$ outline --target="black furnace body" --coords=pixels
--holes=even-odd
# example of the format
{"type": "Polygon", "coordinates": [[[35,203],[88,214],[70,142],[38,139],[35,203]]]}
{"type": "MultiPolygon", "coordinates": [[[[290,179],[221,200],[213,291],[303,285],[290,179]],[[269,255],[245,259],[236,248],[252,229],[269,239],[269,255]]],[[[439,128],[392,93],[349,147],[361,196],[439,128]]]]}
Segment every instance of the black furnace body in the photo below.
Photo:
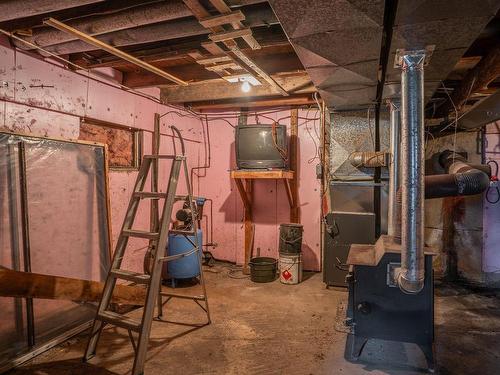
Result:
{"type": "Polygon", "coordinates": [[[404,342],[417,344],[424,353],[430,371],[434,368],[433,348],[434,334],[434,295],[432,261],[433,254],[425,253],[425,284],[423,290],[416,294],[405,294],[394,281],[394,270],[400,266],[401,258],[389,236],[382,236],[375,246],[354,245],[347,262],[351,264],[348,279],[349,295],[346,324],[351,327],[351,332],[348,336],[345,355],[348,360],[354,361],[358,359],[368,339],[377,339],[404,342]],[[384,242],[391,244],[384,247],[384,242]]]}

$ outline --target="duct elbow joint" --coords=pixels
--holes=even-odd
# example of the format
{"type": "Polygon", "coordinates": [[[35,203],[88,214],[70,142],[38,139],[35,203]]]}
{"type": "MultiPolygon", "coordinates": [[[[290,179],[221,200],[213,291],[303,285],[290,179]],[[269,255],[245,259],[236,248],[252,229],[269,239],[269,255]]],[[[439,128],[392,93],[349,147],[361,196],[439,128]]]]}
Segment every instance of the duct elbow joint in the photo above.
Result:
{"type": "Polygon", "coordinates": [[[423,290],[424,286],[424,276],[418,277],[419,278],[408,277],[408,273],[406,269],[401,269],[397,277],[397,282],[399,287],[401,291],[407,294],[417,294],[423,290]]]}
{"type": "Polygon", "coordinates": [[[354,152],[350,154],[349,159],[351,165],[357,168],[363,167],[368,168],[386,167],[390,164],[390,160],[391,154],[387,152],[383,151],[378,151],[374,152],[354,152]]]}

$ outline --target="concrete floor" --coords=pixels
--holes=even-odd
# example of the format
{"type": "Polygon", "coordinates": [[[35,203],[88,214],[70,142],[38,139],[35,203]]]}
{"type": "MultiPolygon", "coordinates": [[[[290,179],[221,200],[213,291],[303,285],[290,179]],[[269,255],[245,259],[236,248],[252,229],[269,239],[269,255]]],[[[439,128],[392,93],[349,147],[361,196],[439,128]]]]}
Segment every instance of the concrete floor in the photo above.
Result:
{"type": "MultiPolygon", "coordinates": [[[[213,324],[199,328],[176,324],[155,322],[145,370],[147,375],[174,374],[369,374],[414,374],[425,373],[425,361],[422,354],[413,345],[407,344],[370,341],[358,363],[347,362],[343,357],[346,334],[335,330],[337,310],[346,300],[347,292],[339,290],[326,290],[321,280],[321,274],[312,274],[299,286],[282,285],[278,281],[267,284],[256,284],[247,279],[233,279],[228,277],[226,268],[217,266],[206,273],[213,324]]],[[[472,291],[463,287],[437,286],[436,295],[436,349],[439,374],[500,374],[500,300],[497,295],[472,291]]],[[[97,356],[85,365],[81,360],[88,336],[82,334],[36,358],[10,374],[73,374],[128,374],[131,368],[133,353],[126,331],[109,327],[103,333],[97,356]]],[[[203,322],[204,314],[192,301],[176,300],[166,304],[165,313],[169,320],[197,323],[203,322]]]]}

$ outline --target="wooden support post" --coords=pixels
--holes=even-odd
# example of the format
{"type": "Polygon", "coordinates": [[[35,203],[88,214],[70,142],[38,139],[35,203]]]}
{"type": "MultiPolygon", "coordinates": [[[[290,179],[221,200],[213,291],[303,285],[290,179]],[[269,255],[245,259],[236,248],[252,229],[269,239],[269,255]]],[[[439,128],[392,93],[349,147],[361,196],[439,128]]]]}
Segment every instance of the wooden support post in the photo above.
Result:
{"type": "Polygon", "coordinates": [[[249,200],[241,179],[235,179],[235,182],[240,194],[242,200],[244,205],[245,210],[250,210],[251,208],[251,204],[249,200]]]}
{"type": "Polygon", "coordinates": [[[289,169],[294,172],[293,177],[290,181],[291,199],[290,222],[295,223],[300,223],[300,212],[298,200],[298,177],[299,173],[298,168],[298,109],[292,109],[290,122],[291,126],[290,139],[289,165],[289,169]]]}
{"type": "Polygon", "coordinates": [[[244,218],[244,244],[245,248],[244,253],[245,259],[244,261],[243,274],[250,274],[249,263],[251,259],[254,233],[253,227],[252,202],[253,179],[245,179],[246,192],[246,196],[250,204],[248,209],[245,209],[244,218]]]}
{"type": "Polygon", "coordinates": [[[283,179],[283,181],[285,189],[287,196],[288,202],[289,200],[290,209],[292,210],[294,206],[294,203],[291,188],[289,180],[283,179]]]}

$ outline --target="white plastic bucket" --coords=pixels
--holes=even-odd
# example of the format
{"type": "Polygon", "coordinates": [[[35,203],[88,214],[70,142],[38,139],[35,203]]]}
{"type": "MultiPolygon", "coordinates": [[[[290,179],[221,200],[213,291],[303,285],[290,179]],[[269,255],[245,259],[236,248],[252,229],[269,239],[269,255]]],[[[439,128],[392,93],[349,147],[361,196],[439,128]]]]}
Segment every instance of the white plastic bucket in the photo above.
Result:
{"type": "Polygon", "coordinates": [[[301,254],[288,254],[280,253],[279,258],[279,263],[280,279],[281,283],[286,284],[299,284],[302,280],[302,263],[301,254]]]}

